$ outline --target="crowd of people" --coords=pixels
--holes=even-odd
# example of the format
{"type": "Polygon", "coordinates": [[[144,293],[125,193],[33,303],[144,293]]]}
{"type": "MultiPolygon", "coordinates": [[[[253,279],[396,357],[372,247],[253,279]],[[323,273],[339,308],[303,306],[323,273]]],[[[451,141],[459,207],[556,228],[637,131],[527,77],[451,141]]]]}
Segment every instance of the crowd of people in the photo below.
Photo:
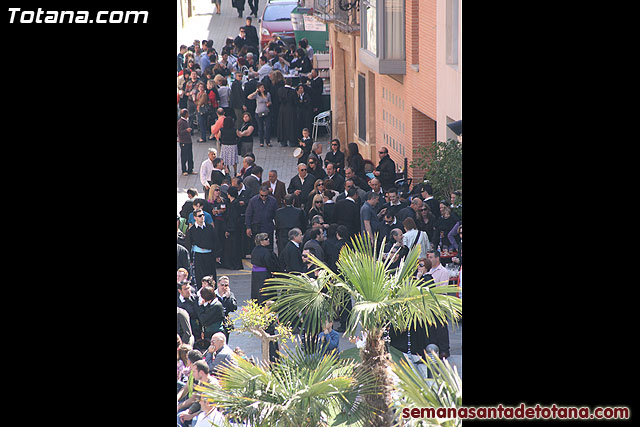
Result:
{"type": "MultiPolygon", "coordinates": [[[[410,188],[404,184],[386,147],[379,148],[377,163],[363,158],[355,142],[342,147],[340,139],[332,138],[323,159],[323,144],[312,140],[309,132],[311,119],[321,108],[322,81],[311,67],[308,45],[303,42],[297,48],[274,42],[258,53],[258,41],[249,17],[237,38],[228,38],[219,55],[210,41],[196,41],[190,46],[182,45],[178,58],[178,136],[183,174],[199,174],[201,188],[188,188],[188,198],[177,215],[178,383],[178,425],[187,426],[201,413],[214,414],[214,409],[193,392],[193,382],[215,382],[219,365],[232,362],[231,353],[243,354],[241,349],[229,347],[229,314],[239,308],[227,276],[217,277],[217,269],[242,270],[245,257],[251,264],[251,298],[263,303],[265,281],[277,272],[315,274],[309,255],[313,255],[335,271],[340,249],[359,233],[379,246],[394,268],[418,243],[421,249],[418,276],[442,284],[449,283],[449,271],[440,263],[443,256],[456,265],[462,266],[462,208],[460,191],[453,192],[448,200],[436,200],[430,182],[420,182],[410,188]],[[268,170],[257,164],[252,145],[256,136],[261,146],[271,146],[272,137],[281,144],[301,148],[296,173],[287,184],[279,179],[277,170],[268,170]],[[218,148],[208,148],[208,155],[196,173],[191,149],[192,135],[199,136],[198,142],[216,141],[218,148]],[[294,89],[286,73],[298,69],[301,81],[294,89]],[[229,86],[227,79],[230,75],[235,79],[229,86]]],[[[435,325],[427,329],[418,327],[402,333],[389,331],[390,344],[404,352],[420,355],[429,344],[437,344],[441,357],[449,357],[448,328],[444,325],[435,325]]],[[[326,351],[338,351],[339,333],[344,331],[350,307],[348,303],[338,319],[328,319],[317,339],[326,351]]]]}
{"type": "Polygon", "coordinates": [[[178,83],[177,88],[178,124],[178,138],[183,175],[194,173],[192,142],[192,135],[197,135],[199,144],[214,140],[219,148],[219,155],[228,167],[237,168],[238,158],[252,151],[254,137],[258,138],[261,147],[271,147],[274,139],[282,146],[299,146],[304,129],[311,129],[313,119],[323,108],[322,96],[324,83],[317,69],[312,68],[314,51],[305,38],[288,46],[281,40],[272,41],[261,51],[256,28],[252,23],[252,18],[248,15],[245,25],[240,27],[238,37],[228,37],[219,51],[213,46],[212,40],[195,40],[191,46],[181,45],[177,60],[178,83]]]}

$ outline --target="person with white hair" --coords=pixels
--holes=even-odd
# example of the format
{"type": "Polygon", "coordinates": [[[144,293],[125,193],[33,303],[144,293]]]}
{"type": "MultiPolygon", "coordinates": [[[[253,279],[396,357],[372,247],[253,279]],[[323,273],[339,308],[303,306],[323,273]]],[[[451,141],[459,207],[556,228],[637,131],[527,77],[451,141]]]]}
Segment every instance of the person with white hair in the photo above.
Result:
{"type": "Polygon", "coordinates": [[[201,163],[200,170],[200,181],[203,186],[205,196],[209,191],[211,174],[213,170],[213,161],[217,156],[217,150],[212,147],[208,148],[207,158],[201,163]]]}
{"type": "Polygon", "coordinates": [[[212,335],[211,340],[211,344],[207,350],[205,357],[205,359],[210,369],[211,373],[215,376],[217,375],[217,370],[224,365],[234,362],[232,357],[233,351],[230,346],[228,346],[225,334],[223,332],[219,332],[212,335]]]}

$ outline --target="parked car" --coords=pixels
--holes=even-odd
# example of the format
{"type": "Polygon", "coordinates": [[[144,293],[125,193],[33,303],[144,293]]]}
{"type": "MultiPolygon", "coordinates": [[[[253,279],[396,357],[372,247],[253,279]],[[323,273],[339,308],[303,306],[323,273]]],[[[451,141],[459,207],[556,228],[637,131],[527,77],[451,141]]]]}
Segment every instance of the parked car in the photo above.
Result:
{"type": "Polygon", "coordinates": [[[286,1],[269,2],[265,7],[261,18],[260,29],[260,46],[262,51],[274,38],[278,37],[287,45],[291,43],[295,43],[295,36],[291,20],[291,11],[298,6],[298,2],[286,1]]]}

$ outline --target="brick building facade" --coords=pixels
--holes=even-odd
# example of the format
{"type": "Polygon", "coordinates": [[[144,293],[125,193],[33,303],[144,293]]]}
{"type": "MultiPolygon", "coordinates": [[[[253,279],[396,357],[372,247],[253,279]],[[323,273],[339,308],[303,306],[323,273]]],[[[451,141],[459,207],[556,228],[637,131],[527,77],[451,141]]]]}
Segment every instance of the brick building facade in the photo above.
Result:
{"type": "MultiPolygon", "coordinates": [[[[451,137],[445,124],[461,119],[461,0],[360,0],[360,12],[353,11],[345,12],[333,5],[333,9],[324,10],[324,17],[328,25],[332,57],[331,78],[331,105],[333,117],[333,136],[339,138],[344,148],[348,142],[358,142],[362,155],[377,164],[377,150],[384,145],[399,169],[403,168],[405,157],[410,165],[416,148],[451,137]]],[[[416,180],[422,178],[424,171],[408,168],[408,175],[416,180]]]]}

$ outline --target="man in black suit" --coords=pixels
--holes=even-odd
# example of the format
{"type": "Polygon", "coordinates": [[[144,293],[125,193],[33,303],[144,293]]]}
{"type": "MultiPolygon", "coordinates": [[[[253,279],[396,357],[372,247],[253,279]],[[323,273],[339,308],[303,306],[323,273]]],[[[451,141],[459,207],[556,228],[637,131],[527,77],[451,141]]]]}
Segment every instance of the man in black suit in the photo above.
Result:
{"type": "Polygon", "coordinates": [[[248,192],[247,196],[250,200],[253,196],[257,195],[260,189],[263,169],[259,165],[254,165],[251,169],[251,173],[247,177],[243,179],[243,182],[248,192]]]}
{"type": "Polygon", "coordinates": [[[325,201],[324,202],[324,208],[323,217],[327,224],[334,224],[335,211],[336,205],[334,198],[338,193],[330,189],[326,189],[323,197],[325,201]]]}
{"type": "Polygon", "coordinates": [[[420,210],[422,207],[423,202],[417,197],[412,199],[410,205],[399,210],[396,215],[397,221],[400,224],[402,224],[406,218],[412,218],[415,222],[420,214],[420,210]]]}
{"type": "Polygon", "coordinates": [[[324,86],[323,79],[319,77],[317,68],[311,71],[310,77],[311,79],[310,84],[311,92],[310,90],[311,99],[311,103],[314,116],[322,112],[322,95],[324,86]]]}
{"type": "Polygon", "coordinates": [[[431,213],[437,220],[441,216],[439,202],[434,198],[433,193],[433,189],[429,183],[423,183],[421,189],[420,193],[424,203],[428,206],[431,211],[431,213]]]}
{"type": "MultiPolygon", "coordinates": [[[[384,201],[384,195],[385,195],[381,185],[381,181],[376,178],[374,178],[369,181],[369,185],[371,189],[368,193],[372,192],[378,195],[378,200],[380,200],[384,201]]],[[[382,203],[378,203],[374,209],[377,215],[382,208],[382,203]]]]}
{"type": "Polygon", "coordinates": [[[284,198],[285,207],[278,209],[275,215],[275,222],[277,241],[278,254],[281,254],[288,240],[288,234],[291,229],[298,228],[304,231],[306,222],[304,212],[302,209],[294,207],[293,205],[295,197],[293,194],[287,194],[284,198]]]}
{"type": "Polygon", "coordinates": [[[289,241],[283,250],[280,256],[281,263],[284,268],[285,272],[305,272],[305,267],[302,258],[302,242],[303,236],[302,231],[298,228],[294,228],[288,232],[289,241]]]}
{"type": "Polygon", "coordinates": [[[343,192],[344,188],[345,179],[337,172],[336,167],[334,163],[328,163],[326,167],[327,178],[333,182],[333,190],[339,192],[343,192]]]}
{"type": "Polygon", "coordinates": [[[242,125],[242,118],[243,106],[245,101],[245,97],[242,84],[242,80],[243,76],[242,72],[235,72],[235,79],[231,85],[230,102],[230,106],[233,110],[235,117],[235,121],[236,129],[240,129],[242,125]]]}
{"type": "MultiPolygon", "coordinates": [[[[242,162],[244,172],[242,174],[242,179],[244,179],[251,175],[253,173],[253,169],[255,166],[255,155],[252,153],[247,153],[247,154],[243,159],[243,164],[242,162]]],[[[261,179],[260,178],[260,183],[262,183],[261,179]]]]}
{"type": "Polygon", "coordinates": [[[259,40],[256,27],[252,25],[252,20],[251,16],[247,16],[246,20],[246,24],[244,28],[246,37],[245,40],[245,44],[248,45],[254,46],[258,48],[259,46],[259,40]]]}
{"type": "Polygon", "coordinates": [[[216,262],[220,262],[220,257],[223,249],[219,242],[215,228],[210,224],[205,223],[204,218],[204,213],[202,209],[196,209],[194,212],[195,224],[188,229],[186,235],[186,241],[192,251],[195,268],[195,276],[196,284],[200,284],[202,278],[209,275],[213,276],[214,280],[217,280],[216,267],[216,262]]]}
{"type": "Polygon", "coordinates": [[[370,191],[370,187],[366,181],[360,177],[356,175],[351,167],[346,167],[345,170],[345,180],[351,179],[355,184],[358,187],[365,191],[370,191]]]}
{"type": "Polygon", "coordinates": [[[251,122],[255,124],[255,120],[256,100],[247,98],[250,94],[254,93],[257,89],[258,83],[257,77],[258,75],[256,71],[250,70],[248,75],[249,79],[244,86],[244,105],[243,110],[249,112],[252,119],[251,122]]]}
{"type": "Polygon", "coordinates": [[[307,173],[307,165],[303,164],[297,164],[298,173],[291,180],[287,190],[288,194],[294,194],[295,198],[294,206],[305,209],[309,193],[313,190],[314,183],[316,178],[312,175],[307,173]]]}
{"type": "Polygon", "coordinates": [[[390,188],[395,186],[396,174],[396,166],[394,161],[389,157],[388,150],[386,147],[382,147],[378,152],[380,160],[378,165],[375,169],[373,173],[380,181],[383,190],[390,188]]]}
{"type": "Polygon", "coordinates": [[[323,245],[327,265],[332,271],[337,273],[337,268],[336,264],[340,251],[346,242],[345,238],[349,235],[348,229],[343,225],[331,224],[327,230],[327,239],[324,240],[323,245]]]}
{"type": "Polygon", "coordinates": [[[359,199],[357,190],[353,187],[348,190],[346,198],[337,202],[334,217],[335,224],[346,226],[349,232],[349,238],[360,232],[360,207],[358,201],[359,199]]]}
{"type": "Polygon", "coordinates": [[[380,214],[384,209],[387,214],[391,213],[394,216],[396,216],[397,212],[407,206],[404,202],[400,201],[397,189],[394,187],[385,192],[388,195],[389,201],[382,204],[381,210],[379,212],[380,214]]]}
{"type": "Polygon", "coordinates": [[[201,339],[201,334],[202,328],[198,316],[198,297],[193,293],[189,281],[183,281],[177,284],[178,290],[177,307],[185,310],[189,315],[190,323],[195,341],[201,339]]]}
{"type": "Polygon", "coordinates": [[[224,169],[224,163],[222,157],[217,157],[212,161],[213,165],[213,169],[211,173],[210,179],[210,183],[213,184],[222,185],[223,180],[226,176],[224,169]]]}
{"type": "Polygon", "coordinates": [[[357,192],[358,198],[357,202],[359,207],[363,206],[362,205],[362,201],[366,197],[366,192],[355,184],[354,180],[350,179],[346,179],[344,186],[344,191],[339,194],[336,198],[336,203],[341,200],[346,199],[349,189],[355,188],[357,192]]]}

